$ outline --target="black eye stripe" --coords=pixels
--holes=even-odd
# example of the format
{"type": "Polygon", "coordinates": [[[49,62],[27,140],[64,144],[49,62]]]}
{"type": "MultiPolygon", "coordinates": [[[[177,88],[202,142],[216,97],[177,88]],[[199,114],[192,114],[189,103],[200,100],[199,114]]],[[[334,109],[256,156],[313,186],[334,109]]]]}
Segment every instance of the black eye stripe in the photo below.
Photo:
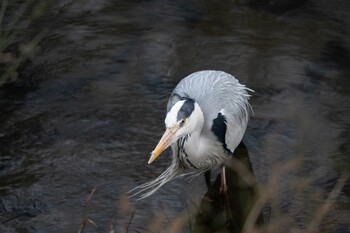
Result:
{"type": "Polygon", "coordinates": [[[187,100],[186,100],[180,109],[177,116],[177,120],[180,121],[181,119],[185,119],[189,117],[192,113],[194,109],[194,101],[189,99],[187,100]]]}

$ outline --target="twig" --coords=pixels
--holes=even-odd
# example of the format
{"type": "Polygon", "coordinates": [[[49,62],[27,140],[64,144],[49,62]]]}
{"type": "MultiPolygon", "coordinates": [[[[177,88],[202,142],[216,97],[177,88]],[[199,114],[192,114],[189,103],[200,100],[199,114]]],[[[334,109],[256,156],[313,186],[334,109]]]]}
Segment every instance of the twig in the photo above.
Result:
{"type": "Polygon", "coordinates": [[[83,205],[84,208],[86,208],[89,201],[90,201],[96,190],[96,187],[94,187],[85,201],[83,205]]]}
{"type": "Polygon", "coordinates": [[[83,220],[80,226],[78,233],[83,233],[84,230],[88,222],[89,223],[90,223],[94,225],[95,226],[97,226],[92,220],[88,218],[88,215],[87,206],[89,202],[94,194],[96,190],[96,187],[94,187],[87,198],[84,202],[83,205],[84,211],[83,220]]]}
{"type": "Polygon", "coordinates": [[[134,217],[134,213],[136,212],[132,212],[131,215],[129,222],[125,224],[125,233],[128,233],[129,228],[134,217]]]}

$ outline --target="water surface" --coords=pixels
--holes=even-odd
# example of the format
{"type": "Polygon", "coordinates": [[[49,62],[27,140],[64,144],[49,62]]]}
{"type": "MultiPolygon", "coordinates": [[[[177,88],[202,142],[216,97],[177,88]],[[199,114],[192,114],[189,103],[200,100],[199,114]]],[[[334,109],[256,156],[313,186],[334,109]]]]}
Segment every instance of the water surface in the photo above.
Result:
{"type": "MultiPolygon", "coordinates": [[[[111,224],[121,233],[132,217],[129,232],[163,232],[176,219],[199,207],[206,189],[203,179],[191,181],[179,180],[171,182],[151,197],[141,201],[133,201],[129,208],[124,193],[137,185],[153,179],[170,165],[170,151],[165,152],[153,165],[147,165],[149,154],[163,133],[163,122],[168,94],[183,77],[195,71],[207,69],[222,70],[232,74],[254,91],[251,102],[255,115],[251,120],[244,138],[258,183],[264,185],[275,177],[274,200],[270,203],[272,219],[281,219],[283,228],[288,223],[289,229],[304,229],[322,204],[340,176],[349,169],[350,86],[349,79],[349,51],[350,5],[348,1],[300,1],[296,4],[253,4],[249,1],[223,1],[219,4],[208,1],[55,1],[50,8],[49,13],[33,26],[35,31],[47,31],[40,45],[40,52],[23,66],[20,75],[22,80],[2,88],[0,104],[0,231],[5,232],[77,232],[84,216],[83,202],[95,186],[96,191],[86,210],[89,216],[97,225],[88,224],[84,232],[107,232],[111,224]]],[[[324,232],[350,232],[349,197],[350,187],[348,181],[332,209],[323,221],[324,232]]],[[[185,219],[180,232],[189,232],[191,224],[185,219]]]]}

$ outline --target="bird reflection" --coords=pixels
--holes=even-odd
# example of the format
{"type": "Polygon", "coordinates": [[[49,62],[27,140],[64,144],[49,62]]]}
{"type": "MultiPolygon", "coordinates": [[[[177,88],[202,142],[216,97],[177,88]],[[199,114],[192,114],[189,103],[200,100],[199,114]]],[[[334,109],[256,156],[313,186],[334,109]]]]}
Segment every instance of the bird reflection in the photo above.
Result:
{"type": "MultiPolygon", "coordinates": [[[[195,223],[192,231],[196,233],[227,232],[241,232],[247,217],[254,204],[257,197],[256,189],[255,185],[249,184],[235,171],[231,168],[230,163],[237,163],[237,160],[252,173],[252,168],[247,149],[243,143],[241,143],[235,150],[233,159],[229,161],[226,172],[226,176],[228,191],[223,193],[220,189],[221,183],[221,175],[217,176],[213,184],[209,184],[208,173],[206,177],[208,189],[201,201],[198,212],[195,218],[195,223]]],[[[259,225],[263,223],[263,216],[261,212],[256,223],[259,225]]]]}

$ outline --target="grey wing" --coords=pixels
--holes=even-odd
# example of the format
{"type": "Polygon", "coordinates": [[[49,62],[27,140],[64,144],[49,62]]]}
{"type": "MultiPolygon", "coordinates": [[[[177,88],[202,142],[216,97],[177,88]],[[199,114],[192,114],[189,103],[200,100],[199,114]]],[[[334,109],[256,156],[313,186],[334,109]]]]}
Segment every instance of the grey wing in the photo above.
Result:
{"type": "Polygon", "coordinates": [[[245,132],[247,126],[248,120],[248,115],[246,116],[240,116],[240,114],[233,114],[227,113],[229,112],[224,110],[226,109],[222,109],[220,112],[225,118],[226,122],[226,126],[225,141],[226,146],[231,152],[235,152],[234,151],[241,141],[245,132]]]}

